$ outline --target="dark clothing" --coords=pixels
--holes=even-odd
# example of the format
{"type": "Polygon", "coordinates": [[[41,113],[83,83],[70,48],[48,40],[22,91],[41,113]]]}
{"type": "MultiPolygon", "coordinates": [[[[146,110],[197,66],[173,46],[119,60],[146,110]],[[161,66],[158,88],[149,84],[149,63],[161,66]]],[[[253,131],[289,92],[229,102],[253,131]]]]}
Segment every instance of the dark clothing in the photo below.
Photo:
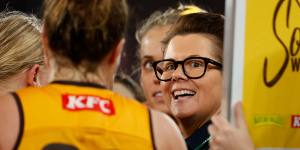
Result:
{"type": "Polygon", "coordinates": [[[209,148],[209,141],[206,141],[210,136],[208,132],[208,127],[210,123],[211,125],[211,121],[209,121],[206,123],[201,127],[195,131],[192,135],[185,139],[186,145],[187,143],[188,150],[195,150],[197,147],[197,150],[208,150],[209,148]],[[201,149],[200,146],[202,144],[201,149]],[[206,143],[204,144],[204,141],[206,143]]]}

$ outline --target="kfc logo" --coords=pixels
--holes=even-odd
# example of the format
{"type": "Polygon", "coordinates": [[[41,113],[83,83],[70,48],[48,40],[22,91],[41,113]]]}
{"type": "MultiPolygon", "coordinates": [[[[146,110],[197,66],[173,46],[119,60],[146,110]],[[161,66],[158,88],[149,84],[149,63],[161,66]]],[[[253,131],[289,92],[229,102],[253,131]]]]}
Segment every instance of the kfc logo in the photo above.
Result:
{"type": "Polygon", "coordinates": [[[111,115],[115,114],[115,112],[113,104],[111,100],[102,98],[98,96],[86,95],[79,95],[69,94],[65,94],[63,95],[62,96],[62,100],[63,108],[67,110],[74,111],[79,111],[86,110],[97,111],[101,112],[106,115],[111,115]]]}
{"type": "Polygon", "coordinates": [[[300,128],[300,115],[292,115],[291,120],[292,118],[291,127],[294,128],[300,128]]]}

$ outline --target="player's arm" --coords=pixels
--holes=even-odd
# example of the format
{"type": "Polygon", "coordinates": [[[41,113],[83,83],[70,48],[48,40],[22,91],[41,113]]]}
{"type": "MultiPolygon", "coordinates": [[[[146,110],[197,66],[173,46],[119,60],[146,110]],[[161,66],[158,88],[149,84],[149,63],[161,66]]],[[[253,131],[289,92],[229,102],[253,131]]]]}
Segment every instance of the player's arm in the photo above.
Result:
{"type": "Polygon", "coordinates": [[[153,110],[151,110],[152,122],[153,132],[155,145],[158,150],[170,150],[168,149],[177,150],[187,150],[186,145],[182,136],[177,126],[173,120],[168,116],[167,115],[157,111],[153,110]]]}
{"type": "Polygon", "coordinates": [[[0,150],[12,150],[14,147],[16,143],[18,136],[20,123],[20,119],[19,112],[16,101],[11,94],[1,94],[0,97],[0,150]]]}

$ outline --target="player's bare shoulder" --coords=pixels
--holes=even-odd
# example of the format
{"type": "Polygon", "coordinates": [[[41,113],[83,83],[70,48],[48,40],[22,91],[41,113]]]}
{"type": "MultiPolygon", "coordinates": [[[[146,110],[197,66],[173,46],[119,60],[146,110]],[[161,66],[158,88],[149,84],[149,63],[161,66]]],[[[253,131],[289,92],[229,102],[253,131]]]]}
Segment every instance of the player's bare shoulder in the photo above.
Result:
{"type": "Polygon", "coordinates": [[[183,138],[177,126],[173,120],[168,116],[165,114],[154,110],[150,110],[152,119],[152,123],[154,140],[156,148],[160,150],[161,149],[183,150],[187,149],[183,138]]]}
{"type": "Polygon", "coordinates": [[[0,144],[0,149],[2,150],[13,149],[16,143],[20,129],[20,111],[18,105],[20,105],[19,100],[15,99],[13,95],[9,93],[1,93],[0,96],[0,144]]]}

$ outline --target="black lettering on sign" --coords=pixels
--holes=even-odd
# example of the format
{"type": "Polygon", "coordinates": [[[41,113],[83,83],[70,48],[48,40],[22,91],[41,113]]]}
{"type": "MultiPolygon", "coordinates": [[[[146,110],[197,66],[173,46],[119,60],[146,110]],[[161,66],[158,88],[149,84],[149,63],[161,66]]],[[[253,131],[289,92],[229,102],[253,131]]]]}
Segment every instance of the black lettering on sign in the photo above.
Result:
{"type": "Polygon", "coordinates": [[[299,52],[300,48],[300,24],[299,27],[292,28],[293,32],[290,41],[289,46],[283,42],[283,40],[279,35],[276,27],[276,23],[278,22],[277,18],[280,10],[281,11],[284,7],[283,7],[286,3],[286,24],[285,28],[290,29],[290,22],[291,10],[292,6],[296,4],[300,10],[300,4],[299,0],[279,0],[276,6],[273,17],[273,33],[275,37],[282,47],[282,49],[284,52],[284,60],[280,68],[277,72],[274,77],[269,80],[267,79],[268,65],[268,58],[266,57],[264,61],[263,68],[263,78],[264,82],[267,87],[273,87],[280,79],[283,75],[288,65],[290,57],[292,57],[291,60],[292,71],[294,72],[298,72],[299,70],[300,62],[299,58],[296,57],[299,52]]]}

